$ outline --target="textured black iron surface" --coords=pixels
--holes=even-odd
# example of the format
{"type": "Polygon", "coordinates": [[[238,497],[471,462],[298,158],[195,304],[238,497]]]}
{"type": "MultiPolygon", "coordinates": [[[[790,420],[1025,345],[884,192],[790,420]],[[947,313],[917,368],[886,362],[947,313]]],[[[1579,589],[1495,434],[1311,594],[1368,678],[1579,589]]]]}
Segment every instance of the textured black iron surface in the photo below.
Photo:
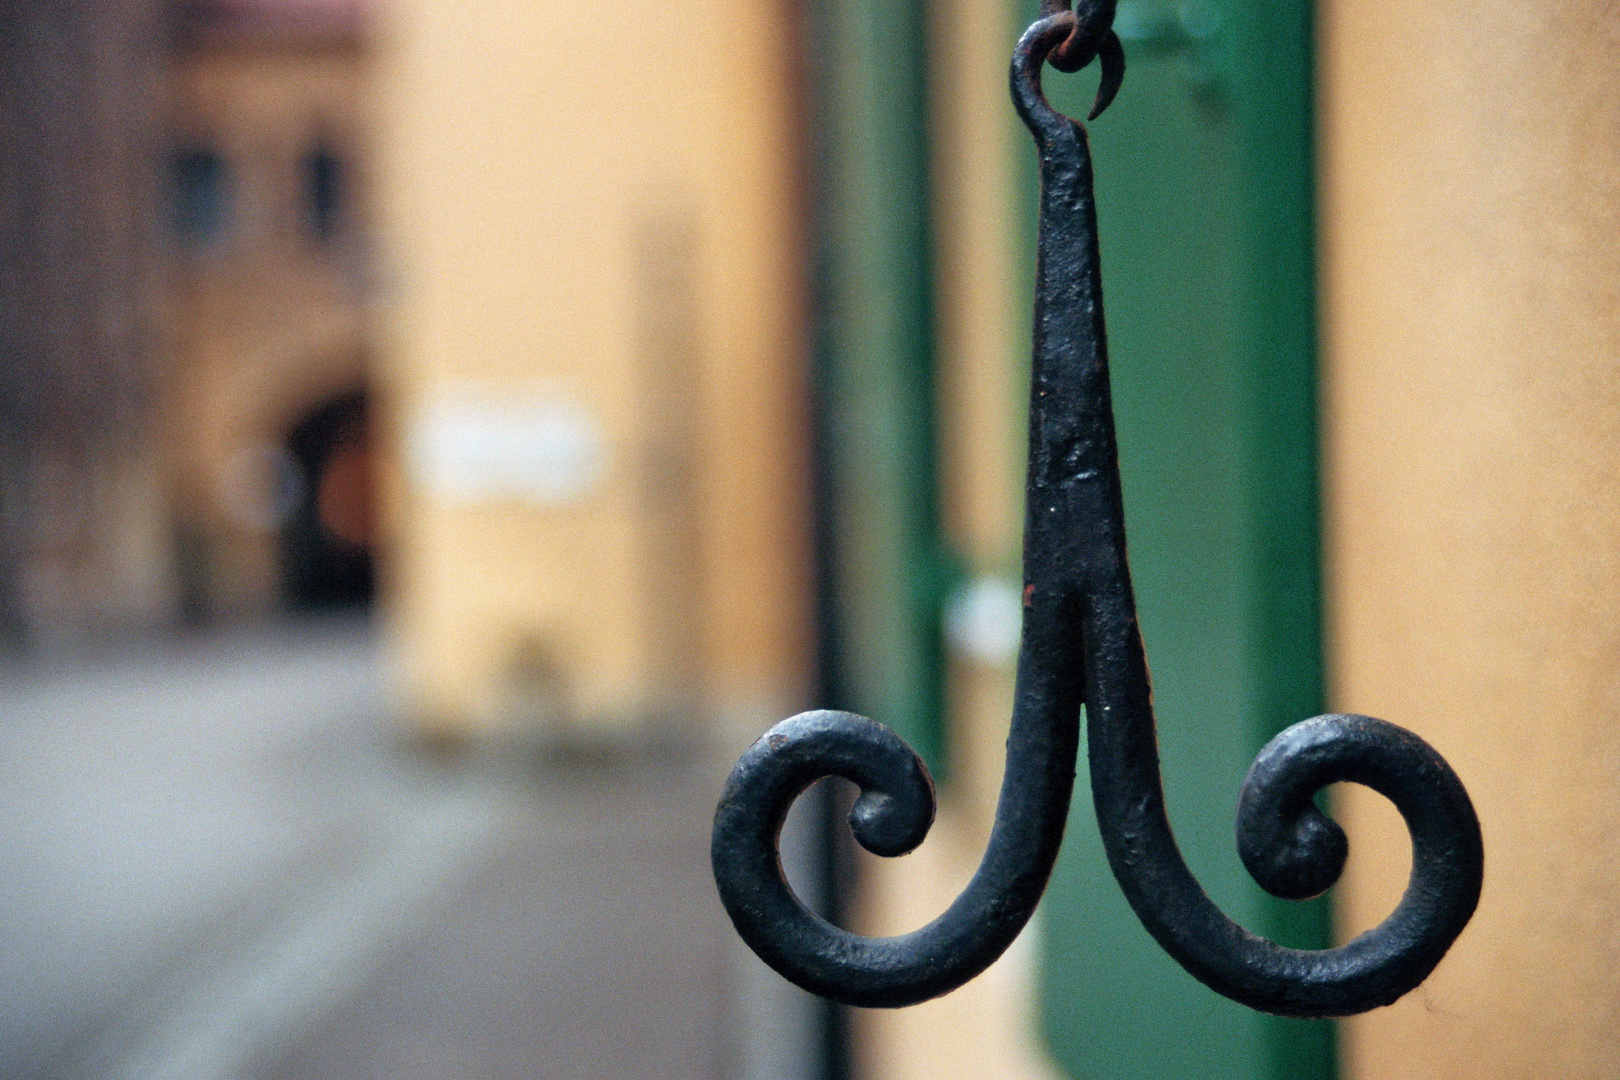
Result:
{"type": "Polygon", "coordinates": [[[1013,101],[1039,146],[1042,176],[1025,535],[1024,620],[1005,776],[989,846],[973,879],[945,913],[913,934],[877,939],[852,935],[805,910],[784,880],[775,844],[784,818],[796,796],[820,776],[844,776],[862,789],[849,821],[859,843],[879,855],[900,855],[922,842],[934,815],[933,786],[920,759],[892,731],[869,719],[833,710],[805,713],[774,726],[742,756],[721,795],[711,849],[719,893],[739,933],[772,967],[808,990],[856,1006],[900,1006],[949,992],[993,963],[1025,925],[1048,880],[1061,840],[1075,773],[1081,706],[1085,704],[1092,791],[1105,848],[1117,880],[1146,928],[1186,970],[1219,992],[1259,1010],[1291,1016],[1343,1016],[1392,1002],[1425,979],[1467,923],[1478,901],[1483,869],[1482,839],[1470,799],[1447,763],[1418,737],[1384,721],[1349,715],[1315,717],[1283,731],[1261,751],[1242,786],[1236,827],[1240,856],[1258,882],[1276,895],[1296,899],[1317,895],[1338,879],[1348,847],[1343,833],[1312,801],[1319,788],[1339,780],[1367,784],[1392,800],[1406,819],[1415,845],[1410,886],[1384,923],[1337,949],[1313,951],[1287,949],[1239,928],[1214,905],[1185,866],[1165,814],[1148,676],[1129,577],[1103,321],[1091,160],[1084,126],[1049,107],[1040,88],[1042,63],[1073,71],[1098,58],[1103,75],[1092,117],[1108,105],[1124,74],[1111,0],[1083,1],[1074,13],[1049,4],[1014,49],[1013,101]]]}

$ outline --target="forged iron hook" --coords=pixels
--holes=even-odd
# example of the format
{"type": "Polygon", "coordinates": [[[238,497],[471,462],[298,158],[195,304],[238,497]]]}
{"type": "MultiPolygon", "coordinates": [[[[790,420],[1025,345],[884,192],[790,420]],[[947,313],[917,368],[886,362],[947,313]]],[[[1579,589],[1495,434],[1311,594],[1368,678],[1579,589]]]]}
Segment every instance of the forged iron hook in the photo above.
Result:
{"type": "Polygon", "coordinates": [[[1024,549],[1024,618],[1005,774],[991,837],[979,868],[958,899],[934,921],[912,933],[883,939],[856,936],[817,917],[799,902],[784,878],[776,845],[792,800],[821,776],[844,776],[863,790],[849,818],[856,840],[879,855],[901,855],[922,841],[934,816],[933,787],[922,761],[892,730],[864,717],[833,711],[806,712],[776,725],[743,754],[727,783],[716,814],[711,853],[721,897],[740,935],[780,973],[810,991],[855,1006],[901,1006],[949,992],[993,963],[1025,925],[1046,885],[1061,839],[1074,779],[1081,710],[1085,706],[1092,794],[1107,857],[1126,897],[1150,933],[1190,973],[1221,993],[1262,1011],[1300,1017],[1347,1015],[1390,1003],[1425,979],[1467,923],[1478,901],[1484,863],[1479,825],[1466,791],[1446,762],[1416,735],[1380,720],[1350,715],[1320,716],[1289,727],[1263,748],[1242,784],[1236,825],[1240,856],[1260,885],[1286,899],[1314,896],[1338,880],[1347,848],[1343,832],[1311,800],[1320,788],[1338,781],[1362,782],[1393,800],[1414,840],[1412,873],[1406,894],[1384,923],[1337,949],[1295,951],[1256,936],[1229,920],[1203,892],[1178,851],[1164,808],[1148,674],[1129,575],[1103,319],[1092,170],[1085,128],[1048,105],[1041,91],[1040,68],[1061,45],[1076,50],[1065,62],[1101,57],[1104,78],[1096,114],[1112,95],[1123,61],[1109,59],[1113,2],[1082,0],[1082,11],[1054,10],[1029,27],[1014,50],[1011,77],[1014,104],[1037,142],[1042,175],[1024,549]]]}

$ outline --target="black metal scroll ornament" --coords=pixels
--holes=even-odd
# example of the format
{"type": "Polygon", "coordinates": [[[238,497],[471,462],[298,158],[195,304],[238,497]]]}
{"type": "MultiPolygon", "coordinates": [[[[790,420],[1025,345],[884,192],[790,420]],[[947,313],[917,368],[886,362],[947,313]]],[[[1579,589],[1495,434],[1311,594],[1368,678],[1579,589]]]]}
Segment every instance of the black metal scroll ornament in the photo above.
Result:
{"type": "Polygon", "coordinates": [[[1148,675],[1128,572],[1104,329],[1091,163],[1085,128],[1048,105],[1039,84],[1043,62],[1074,71],[1098,57],[1103,76],[1091,119],[1104,109],[1121,83],[1124,56],[1112,31],[1114,0],[1081,0],[1076,12],[1050,5],[1019,41],[1012,60],[1012,98],[1038,145],[1042,175],[1024,556],[1024,619],[1004,782],[989,846],[973,879],[946,912],[918,931],[888,939],[859,937],[818,918],[797,900],[784,878],[777,851],[778,834],[792,800],[821,776],[841,775],[861,787],[849,820],[857,841],[877,855],[901,855],[922,842],[935,814],[932,783],[921,760],[889,728],[851,713],[817,710],[782,721],[747,750],[731,774],[717,811],[711,852],[720,895],[740,935],[777,971],[812,992],[856,1006],[903,1006],[951,991],[993,963],[1025,925],[1045,886],[1061,841],[1074,775],[1082,704],[1086,714],[1092,791],[1107,857],[1129,902],[1152,935],[1190,973],[1220,993],[1264,1012],[1303,1017],[1348,1015],[1392,1002],[1425,979],[1472,916],[1481,888],[1483,857],[1479,824],[1465,789],[1445,761],[1416,735],[1380,720],[1350,715],[1319,716],[1288,728],[1263,748],[1244,781],[1238,805],[1237,840],[1242,860],[1259,883],[1275,895],[1299,900],[1321,893],[1339,878],[1348,849],[1344,833],[1312,801],[1320,788],[1342,780],[1368,785],[1391,799],[1407,821],[1415,851],[1407,893],[1383,924],[1336,949],[1292,950],[1251,934],[1224,916],[1193,878],[1175,844],[1164,806],[1148,675]]]}

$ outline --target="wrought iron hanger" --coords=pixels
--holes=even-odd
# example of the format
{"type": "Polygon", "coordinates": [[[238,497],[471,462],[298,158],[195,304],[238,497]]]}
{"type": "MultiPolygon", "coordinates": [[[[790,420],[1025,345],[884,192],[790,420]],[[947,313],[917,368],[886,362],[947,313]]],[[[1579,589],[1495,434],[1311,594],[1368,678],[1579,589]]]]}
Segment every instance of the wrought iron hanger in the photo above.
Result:
{"type": "Polygon", "coordinates": [[[826,710],[804,713],[777,724],[745,752],[730,776],[716,813],[711,855],[720,895],[740,935],[777,971],[812,992],[856,1006],[905,1006],[951,991],[990,965],[1020,933],[1042,894],[1059,848],[1073,786],[1082,706],[1085,710],[1092,794],[1107,856],[1125,896],[1150,933],[1191,974],[1226,996],[1267,1013],[1307,1017],[1348,1015],[1392,1002],[1425,979],[1472,916],[1482,887],[1483,857],[1480,828],[1468,795],[1449,765],[1418,736],[1381,720],[1352,715],[1321,716],[1293,725],[1263,747],[1241,786],[1236,841],[1244,864],[1267,891],[1290,900],[1315,896],[1338,880],[1348,850],[1344,832],[1312,802],[1316,791],[1339,780],[1366,784],[1391,799],[1407,821],[1413,844],[1412,876],[1400,904],[1378,927],[1333,950],[1294,950],[1253,935],[1227,918],[1204,893],[1178,851],[1164,808],[1149,680],[1126,559],[1124,521],[1107,364],[1091,161],[1085,128],[1048,105],[1039,82],[1043,63],[1072,72],[1097,59],[1103,75],[1090,120],[1105,110],[1123,80],[1124,54],[1112,28],[1115,0],[1044,0],[1042,14],[1016,44],[1011,69],[1012,98],[1040,151],[1041,187],[1024,551],[1024,618],[1004,781],[989,844],[976,874],[948,910],[918,931],[890,938],[863,938],[826,922],[801,905],[783,876],[776,843],[792,800],[820,777],[841,775],[861,787],[849,821],[857,841],[878,855],[902,855],[923,841],[935,813],[932,781],[918,756],[887,727],[855,714],[826,710]]]}

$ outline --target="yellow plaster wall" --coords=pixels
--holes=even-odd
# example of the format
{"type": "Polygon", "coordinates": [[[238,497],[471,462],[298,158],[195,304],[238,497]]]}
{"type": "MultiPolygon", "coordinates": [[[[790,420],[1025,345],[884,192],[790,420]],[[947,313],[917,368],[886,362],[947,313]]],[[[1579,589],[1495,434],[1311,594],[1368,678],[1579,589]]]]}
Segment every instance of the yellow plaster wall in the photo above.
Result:
{"type": "MultiPolygon", "coordinates": [[[[1613,1077],[1620,1074],[1620,608],[1620,96],[1620,11],[1596,0],[1466,3],[1456,0],[1327,0],[1322,27],[1322,138],[1329,633],[1334,706],[1381,716],[1418,731],[1450,759],[1473,794],[1484,828],[1487,876],[1478,915],[1432,978],[1401,1003],[1344,1024],[1345,1076],[1351,1080],[1613,1077]]],[[[1342,933],[1360,932],[1388,912],[1409,868],[1406,838],[1379,798],[1355,789],[1339,800],[1353,847],[1348,878],[1337,892],[1342,933]]]]}
{"type": "Polygon", "coordinates": [[[637,265],[647,233],[689,231],[696,355],[701,605],[694,636],[716,706],[750,715],[801,702],[807,659],[807,489],[801,277],[788,20],[770,5],[709,0],[675,9],[641,0],[605,8],[588,0],[501,0],[472,7],[443,0],[402,0],[389,6],[378,47],[383,258],[389,282],[383,374],[402,443],[432,404],[449,396],[557,399],[583,411],[603,436],[603,475],[583,497],[552,506],[506,497],[455,503],[433,495],[406,462],[394,491],[393,624],[424,721],[457,726],[498,724],[502,671],[521,641],[537,642],[566,676],[571,708],[595,725],[624,725],[653,703],[661,642],[644,617],[663,586],[642,571],[651,529],[642,483],[659,435],[648,416],[637,265]]]}

